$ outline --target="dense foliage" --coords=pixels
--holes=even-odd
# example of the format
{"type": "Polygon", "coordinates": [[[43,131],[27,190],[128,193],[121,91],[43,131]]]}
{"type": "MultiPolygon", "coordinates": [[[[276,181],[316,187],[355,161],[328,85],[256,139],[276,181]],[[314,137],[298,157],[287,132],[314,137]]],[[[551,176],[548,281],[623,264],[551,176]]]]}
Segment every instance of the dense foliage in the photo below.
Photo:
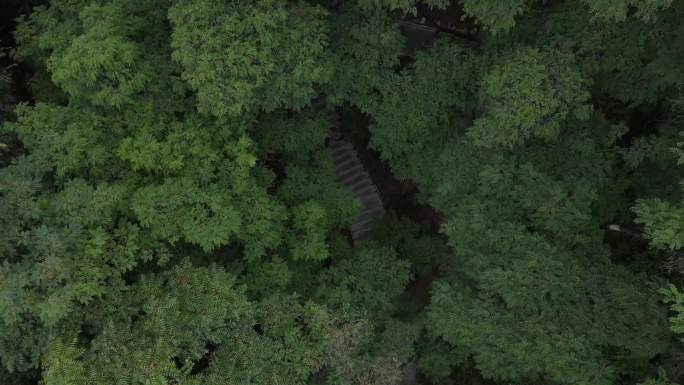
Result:
{"type": "MultiPolygon", "coordinates": [[[[50,0],[41,5],[15,0],[14,43],[4,38],[0,62],[0,384],[86,385],[259,384],[397,385],[402,384],[629,384],[668,385],[684,379],[684,295],[681,283],[684,276],[684,0],[234,0],[50,0]],[[354,243],[348,232],[364,203],[336,179],[333,155],[326,145],[332,130],[353,142],[376,182],[388,180],[417,193],[386,201],[388,212],[366,239],[354,243]],[[433,31],[425,41],[415,37],[433,31]]],[[[380,184],[381,195],[391,198],[393,191],[380,184]]]]}

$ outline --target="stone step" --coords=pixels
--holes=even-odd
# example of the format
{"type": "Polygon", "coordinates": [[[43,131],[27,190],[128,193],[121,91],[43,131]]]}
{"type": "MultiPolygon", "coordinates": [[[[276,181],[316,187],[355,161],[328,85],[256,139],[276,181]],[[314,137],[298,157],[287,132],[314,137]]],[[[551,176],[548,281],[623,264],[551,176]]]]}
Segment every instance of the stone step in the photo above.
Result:
{"type": "Polygon", "coordinates": [[[371,184],[370,186],[362,188],[356,190],[352,190],[356,196],[363,200],[365,198],[377,198],[379,201],[379,196],[377,190],[374,185],[371,184]]]}
{"type": "Polygon", "coordinates": [[[349,188],[355,196],[358,196],[358,191],[367,191],[369,187],[374,188],[372,182],[368,180],[360,181],[357,185],[349,187],[349,188]]]}
{"type": "Polygon", "coordinates": [[[364,199],[356,197],[358,198],[362,206],[362,210],[367,210],[378,207],[383,207],[380,199],[376,197],[372,197],[368,199],[364,199]]]}
{"type": "Polygon", "coordinates": [[[370,228],[370,224],[374,221],[373,220],[380,218],[378,217],[369,217],[363,220],[355,221],[351,226],[350,230],[353,232],[367,230],[370,228]]]}
{"type": "Polygon", "coordinates": [[[350,150],[354,150],[351,144],[341,142],[341,144],[333,143],[329,143],[329,147],[331,150],[333,157],[340,156],[338,155],[343,154],[350,150]]]}
{"type": "Polygon", "coordinates": [[[366,238],[370,233],[370,229],[364,229],[362,230],[357,231],[353,233],[352,234],[352,239],[356,242],[360,241],[366,238]]]}
{"type": "Polygon", "coordinates": [[[363,171],[363,164],[359,163],[347,169],[338,173],[336,173],[336,179],[341,182],[343,180],[347,180],[349,177],[354,175],[361,171],[362,173],[363,171]]]}
{"type": "Polygon", "coordinates": [[[359,161],[358,160],[354,153],[348,151],[343,153],[336,155],[338,156],[333,156],[333,164],[336,165],[342,164],[346,161],[350,159],[354,159],[355,161],[359,161]]]}
{"type": "Polygon", "coordinates": [[[379,218],[383,216],[385,212],[383,207],[379,205],[379,207],[370,208],[367,210],[362,211],[355,221],[361,221],[365,220],[369,218],[379,218]]]}
{"type": "Polygon", "coordinates": [[[335,172],[342,172],[352,166],[356,164],[360,164],[360,163],[356,157],[349,157],[338,163],[335,163],[335,172]]]}
{"type": "Polygon", "coordinates": [[[349,175],[349,177],[341,181],[344,185],[353,190],[354,190],[357,185],[361,182],[365,181],[371,183],[372,183],[369,176],[368,175],[365,171],[361,171],[354,174],[349,175]]]}

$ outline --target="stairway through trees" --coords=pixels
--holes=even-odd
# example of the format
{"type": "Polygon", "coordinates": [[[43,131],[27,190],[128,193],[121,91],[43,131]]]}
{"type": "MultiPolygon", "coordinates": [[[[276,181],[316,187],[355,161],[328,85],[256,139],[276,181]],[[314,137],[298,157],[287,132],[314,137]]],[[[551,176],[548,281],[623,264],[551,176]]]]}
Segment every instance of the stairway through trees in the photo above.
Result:
{"type": "Polygon", "coordinates": [[[351,190],[352,194],[361,202],[361,209],[359,214],[352,224],[350,228],[354,244],[363,239],[369,234],[373,220],[381,218],[385,212],[382,200],[377,188],[361,162],[356,151],[353,147],[351,143],[345,140],[340,133],[332,132],[328,141],[328,145],[333,157],[334,170],[337,181],[351,190]]]}

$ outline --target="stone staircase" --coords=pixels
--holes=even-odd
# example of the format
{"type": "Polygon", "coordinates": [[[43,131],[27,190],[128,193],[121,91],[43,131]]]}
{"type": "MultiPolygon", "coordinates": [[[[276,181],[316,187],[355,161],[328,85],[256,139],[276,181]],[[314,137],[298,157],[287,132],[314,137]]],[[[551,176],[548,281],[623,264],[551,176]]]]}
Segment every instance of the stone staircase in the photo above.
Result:
{"type": "Polygon", "coordinates": [[[376,187],[360,161],[357,153],[349,142],[344,140],[340,133],[332,132],[329,139],[328,146],[332,154],[335,174],[337,181],[351,190],[352,194],[360,201],[361,205],[360,213],[351,226],[352,240],[356,243],[366,237],[370,231],[370,227],[373,220],[380,218],[384,215],[385,211],[380,195],[376,187]]]}

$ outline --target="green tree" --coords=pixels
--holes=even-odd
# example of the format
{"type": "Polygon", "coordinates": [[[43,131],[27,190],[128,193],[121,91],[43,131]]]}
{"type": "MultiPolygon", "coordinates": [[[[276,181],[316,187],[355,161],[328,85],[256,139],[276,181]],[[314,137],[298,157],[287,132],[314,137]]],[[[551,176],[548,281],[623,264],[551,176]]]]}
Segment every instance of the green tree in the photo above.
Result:
{"type": "Polygon", "coordinates": [[[378,99],[381,87],[392,77],[395,69],[399,67],[399,60],[404,44],[404,38],[401,34],[398,27],[388,15],[381,11],[375,10],[364,10],[357,7],[351,2],[346,2],[341,11],[330,18],[331,30],[329,53],[329,59],[334,72],[329,82],[322,87],[328,99],[332,104],[350,103],[365,111],[374,105],[374,100],[378,99]]]}
{"type": "Polygon", "coordinates": [[[615,130],[587,105],[589,83],[568,52],[532,50],[526,47],[509,47],[498,56],[482,58],[486,66],[477,84],[449,79],[468,72],[463,69],[441,77],[439,81],[419,81],[435,75],[440,68],[468,68],[476,59],[456,60],[453,66],[425,65],[444,57],[453,59],[458,56],[446,54],[447,42],[418,57],[411,71],[401,75],[410,86],[404,105],[397,103],[399,92],[389,92],[372,114],[371,141],[398,174],[416,181],[425,200],[448,216],[443,228],[453,250],[454,267],[435,284],[427,314],[427,326],[435,335],[472,357],[484,377],[517,381],[541,377],[562,383],[611,382],[628,362],[643,367],[651,357],[664,350],[667,343],[663,314],[650,278],[641,277],[609,262],[607,247],[602,244],[592,204],[610,189],[606,183],[615,159],[601,149],[616,142],[615,130]],[[419,96],[422,92],[436,98],[448,93],[434,90],[443,85],[448,91],[461,93],[461,99],[449,98],[445,104],[419,96]],[[423,110],[411,97],[432,102],[423,110]],[[465,102],[477,98],[478,104],[465,102]]]}
{"type": "MultiPolygon", "coordinates": [[[[18,20],[16,58],[29,73],[33,100],[17,105],[0,126],[0,143],[12,142],[0,165],[0,382],[11,384],[226,384],[396,385],[428,378],[437,385],[459,381],[573,384],[638,383],[665,361],[676,361],[672,332],[680,332],[682,295],[674,285],[665,290],[661,262],[676,258],[684,240],[680,165],[682,60],[683,2],[665,0],[535,1],[358,0],[238,1],[194,0],[52,0],[18,20]],[[351,140],[380,188],[389,213],[364,241],[352,243],[347,233],[363,204],[337,182],[333,155],[325,143],[333,130],[351,140]],[[421,49],[404,47],[413,37],[401,19],[419,21],[431,6],[435,19],[460,26],[478,23],[477,44],[462,46],[444,28],[421,49]],[[673,312],[669,329],[662,294],[673,312]],[[418,222],[440,223],[439,234],[418,222]],[[656,247],[647,250],[643,237],[656,247]]],[[[670,383],[663,375],[644,383],[670,383]]],[[[683,269],[667,272],[674,283],[683,269]]],[[[2,109],[8,91],[0,86],[2,109]]]]}
{"type": "Polygon", "coordinates": [[[273,110],[279,107],[303,108],[315,94],[315,86],[327,80],[330,71],[321,60],[327,44],[327,26],[324,19],[326,13],[319,7],[312,7],[303,2],[289,3],[271,0],[229,3],[209,0],[205,1],[179,2],[169,9],[169,15],[174,27],[171,44],[174,50],[173,56],[183,67],[182,77],[197,93],[199,111],[222,116],[229,114],[237,115],[245,111],[273,110]]]}
{"type": "MultiPolygon", "coordinates": [[[[520,15],[531,12],[543,12],[543,7],[547,2],[536,2],[529,0],[463,0],[463,8],[466,14],[474,17],[488,30],[494,33],[509,31],[515,27],[520,15]]],[[[587,18],[592,18],[603,23],[624,21],[630,13],[630,8],[635,9],[635,17],[647,21],[651,21],[657,18],[658,12],[669,7],[673,2],[668,0],[583,0],[581,2],[573,3],[572,7],[581,10],[587,18]]]]}

